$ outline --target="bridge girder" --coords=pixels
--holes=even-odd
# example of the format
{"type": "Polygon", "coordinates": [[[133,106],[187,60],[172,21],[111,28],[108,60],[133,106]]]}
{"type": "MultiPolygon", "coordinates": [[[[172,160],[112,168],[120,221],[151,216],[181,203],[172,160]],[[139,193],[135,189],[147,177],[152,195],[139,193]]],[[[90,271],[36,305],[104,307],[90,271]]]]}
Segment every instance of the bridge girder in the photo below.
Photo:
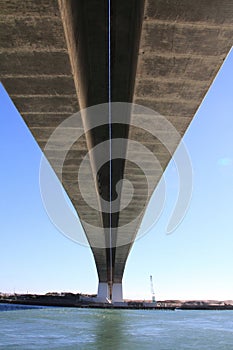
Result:
{"type": "MultiPolygon", "coordinates": [[[[83,0],[43,0],[18,2],[20,1],[0,1],[1,7],[0,24],[3,29],[2,34],[0,58],[1,80],[39,145],[43,151],[48,140],[55,128],[69,116],[81,109],[109,101],[108,86],[108,1],[83,0]]],[[[182,137],[232,45],[233,23],[233,4],[231,0],[196,0],[164,1],[160,0],[134,1],[111,0],[111,101],[116,102],[133,102],[149,107],[158,112],[171,122],[182,137]]],[[[62,183],[81,219],[105,229],[109,227],[109,215],[100,212],[91,212],[77,187],[76,172],[84,156],[91,148],[109,137],[105,126],[86,133],[88,118],[83,117],[80,126],[84,134],[69,152],[69,161],[63,167],[62,183]]],[[[121,284],[125,266],[133,241],[129,243],[112,249],[112,258],[110,263],[110,248],[92,247],[100,282],[121,284]],[[109,271],[114,272],[111,279],[109,271]]],[[[164,171],[171,157],[155,139],[131,126],[118,127],[113,126],[114,137],[135,139],[153,152],[159,160],[164,171]]],[[[112,182],[114,187],[119,180],[127,176],[140,187],[144,184],[135,167],[121,159],[113,167],[112,182]]],[[[100,193],[109,200],[109,169],[107,165],[100,174],[97,197],[100,193]]],[[[119,211],[110,218],[115,228],[132,219],[135,213],[119,211]]],[[[56,163],[57,159],[47,151],[46,155],[56,173],[56,163]]],[[[139,196],[136,206],[142,205],[144,198],[139,196]]],[[[95,159],[89,165],[90,172],[95,166],[95,159]]],[[[127,234],[135,236],[138,225],[135,225],[135,231],[127,234]]],[[[125,117],[129,122],[131,117],[130,113],[125,117]]],[[[144,208],[138,222],[143,219],[144,208]]],[[[87,237],[90,234],[83,224],[87,237]]]]}

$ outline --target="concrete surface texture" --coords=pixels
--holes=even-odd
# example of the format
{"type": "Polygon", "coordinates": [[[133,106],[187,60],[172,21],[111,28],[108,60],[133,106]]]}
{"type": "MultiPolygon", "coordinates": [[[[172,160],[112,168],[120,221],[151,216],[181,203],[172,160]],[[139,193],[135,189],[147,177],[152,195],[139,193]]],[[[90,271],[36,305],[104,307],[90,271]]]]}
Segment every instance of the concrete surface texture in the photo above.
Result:
{"type": "MultiPolygon", "coordinates": [[[[83,108],[109,101],[108,57],[108,1],[99,2],[94,0],[76,1],[72,0],[0,1],[0,73],[2,82],[42,150],[53,132],[66,118],[83,108]]],[[[111,98],[113,102],[133,102],[153,109],[170,121],[182,138],[232,45],[233,39],[233,2],[229,0],[159,0],[133,1],[111,0],[111,98]]],[[[135,198],[128,210],[118,211],[111,216],[115,243],[120,235],[130,236],[126,244],[107,248],[92,246],[100,282],[101,297],[104,289],[111,299],[113,293],[119,302],[122,296],[121,284],[126,261],[138,228],[142,219],[149,199],[146,193],[147,186],[144,177],[136,165],[128,161],[120,160],[113,164],[113,186],[123,178],[129,179],[135,186],[135,198]],[[126,223],[132,221],[138,208],[142,210],[130,232],[121,227],[126,223]],[[111,289],[104,288],[106,282],[111,289]]],[[[83,135],[68,151],[62,171],[62,177],[56,168],[62,153],[67,146],[64,138],[45,153],[50,163],[61,180],[80,218],[90,243],[93,232],[89,231],[88,225],[102,227],[102,241],[106,241],[109,228],[109,214],[91,209],[82,197],[77,179],[79,166],[85,155],[93,146],[109,139],[106,127],[101,127],[87,133],[89,120],[87,115],[81,115],[77,125],[83,135]]],[[[113,127],[112,131],[115,137],[135,140],[146,147],[159,159],[163,171],[172,157],[159,140],[144,131],[142,119],[142,129],[132,126],[113,127]]],[[[96,186],[95,199],[98,204],[101,193],[109,201],[109,164],[99,174],[99,181],[96,186]]],[[[153,174],[153,165],[145,161],[144,165],[155,179],[154,189],[160,179],[161,173],[153,174]]],[[[86,170],[91,173],[97,164],[94,158],[86,163],[86,170]]],[[[133,121],[134,116],[129,113],[125,116],[128,122],[133,121]]],[[[123,158],[127,159],[127,145],[123,150],[123,158]]],[[[94,184],[86,181],[86,192],[94,184]]],[[[173,153],[179,142],[178,138],[173,144],[173,153]]]]}

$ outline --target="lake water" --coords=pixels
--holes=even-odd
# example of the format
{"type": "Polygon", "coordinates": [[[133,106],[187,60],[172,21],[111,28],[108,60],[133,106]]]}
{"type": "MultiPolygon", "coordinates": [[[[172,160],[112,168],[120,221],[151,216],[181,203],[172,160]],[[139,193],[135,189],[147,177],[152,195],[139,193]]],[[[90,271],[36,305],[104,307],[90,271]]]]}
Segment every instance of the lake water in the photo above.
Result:
{"type": "Polygon", "coordinates": [[[147,349],[160,350],[181,350],[186,349],[205,350],[233,350],[233,311],[178,311],[136,310],[116,310],[61,308],[14,308],[8,312],[5,305],[0,305],[0,349],[29,350],[40,349],[47,350],[51,349],[62,350],[96,349],[125,350],[147,349]]]}

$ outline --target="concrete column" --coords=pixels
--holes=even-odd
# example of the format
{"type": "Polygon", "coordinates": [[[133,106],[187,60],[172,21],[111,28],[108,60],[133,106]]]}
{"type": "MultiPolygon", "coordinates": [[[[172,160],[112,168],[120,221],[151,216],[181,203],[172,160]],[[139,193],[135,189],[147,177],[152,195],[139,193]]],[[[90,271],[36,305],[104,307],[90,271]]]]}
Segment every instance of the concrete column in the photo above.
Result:
{"type": "Polygon", "coordinates": [[[98,289],[97,300],[101,302],[105,302],[107,301],[106,298],[108,299],[109,297],[109,290],[108,283],[103,282],[99,282],[98,289]]]}
{"type": "Polygon", "coordinates": [[[123,298],[122,283],[114,283],[112,287],[112,302],[123,302],[123,298]]]}

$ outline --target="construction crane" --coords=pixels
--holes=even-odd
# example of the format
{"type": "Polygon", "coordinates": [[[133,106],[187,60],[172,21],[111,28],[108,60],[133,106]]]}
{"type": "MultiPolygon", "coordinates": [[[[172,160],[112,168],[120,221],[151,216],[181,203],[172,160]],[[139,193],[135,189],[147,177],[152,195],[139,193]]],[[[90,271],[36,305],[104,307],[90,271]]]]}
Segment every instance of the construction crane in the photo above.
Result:
{"type": "Polygon", "coordinates": [[[153,286],[153,282],[152,275],[150,275],[150,283],[151,289],[152,299],[152,303],[156,303],[155,296],[154,287],[153,286]]]}

